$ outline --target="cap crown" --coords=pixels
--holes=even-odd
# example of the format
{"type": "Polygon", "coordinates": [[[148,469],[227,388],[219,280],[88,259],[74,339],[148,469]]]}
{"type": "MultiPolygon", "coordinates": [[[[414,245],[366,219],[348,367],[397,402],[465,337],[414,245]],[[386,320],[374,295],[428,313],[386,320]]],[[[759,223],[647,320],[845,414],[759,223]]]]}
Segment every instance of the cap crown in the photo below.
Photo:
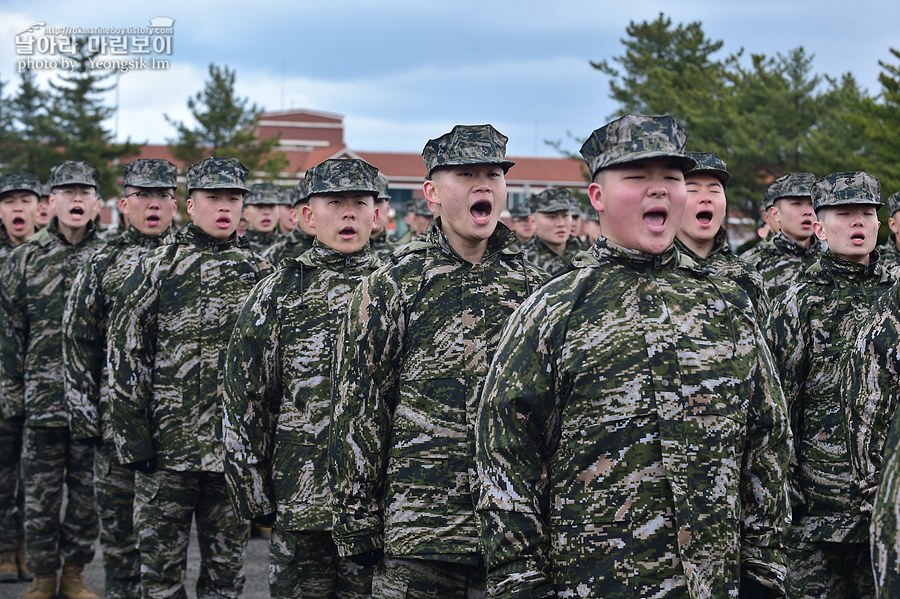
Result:
{"type": "Polygon", "coordinates": [[[209,157],[192,165],[187,172],[187,182],[188,192],[197,189],[237,189],[246,192],[250,191],[245,182],[249,171],[239,160],[232,158],[209,157]]]}
{"type": "Polygon", "coordinates": [[[177,184],[177,169],[175,165],[165,160],[159,159],[138,159],[126,165],[123,169],[123,186],[151,188],[175,188],[177,184]]]}
{"type": "Polygon", "coordinates": [[[360,159],[329,159],[308,170],[305,176],[308,196],[319,194],[351,192],[362,192],[378,195],[376,183],[378,171],[374,166],[360,159]]]}
{"type": "Polygon", "coordinates": [[[499,132],[490,124],[482,125],[457,125],[448,133],[427,142],[422,152],[426,168],[430,177],[434,169],[441,167],[477,164],[500,164],[506,172],[515,163],[505,158],[508,138],[499,132]]]}
{"type": "Polygon", "coordinates": [[[28,191],[33,193],[39,197],[42,195],[42,186],[39,180],[35,176],[28,173],[12,173],[0,177],[0,194],[15,191],[28,191]]]}
{"type": "Polygon", "coordinates": [[[863,171],[850,171],[848,172],[834,172],[818,180],[812,188],[813,205],[815,210],[825,207],[842,205],[855,204],[882,206],[880,183],[877,178],[863,171]]]}
{"type": "Polygon", "coordinates": [[[51,188],[64,185],[87,185],[99,190],[99,173],[96,167],[84,161],[66,161],[51,168],[49,182],[51,188]]]}
{"type": "Polygon", "coordinates": [[[676,158],[681,164],[684,171],[695,165],[694,160],[684,155],[684,151],[687,135],[670,115],[634,115],[630,114],[621,117],[592,132],[581,148],[581,154],[587,163],[593,177],[600,169],[645,159],[665,157],[676,158]]]}

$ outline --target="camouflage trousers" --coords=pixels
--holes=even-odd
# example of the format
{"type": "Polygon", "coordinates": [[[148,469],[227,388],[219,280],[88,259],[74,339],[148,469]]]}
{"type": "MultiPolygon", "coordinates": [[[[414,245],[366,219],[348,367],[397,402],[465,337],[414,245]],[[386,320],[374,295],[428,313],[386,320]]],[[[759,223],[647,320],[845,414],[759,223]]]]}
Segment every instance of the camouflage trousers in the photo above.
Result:
{"type": "Polygon", "coordinates": [[[186,569],[187,555],[192,519],[196,521],[201,562],[196,591],[197,599],[219,599],[240,597],[244,588],[245,577],[243,564],[249,529],[248,523],[237,516],[230,503],[223,474],[208,472],[180,472],[160,469],[150,474],[135,473],[135,519],[141,563],[142,598],[147,599],[187,599],[183,583],[186,569]]]}
{"type": "Polygon", "coordinates": [[[416,559],[386,557],[376,568],[372,584],[372,599],[481,599],[485,596],[486,576],[484,565],[472,565],[416,559]]]}
{"type": "Polygon", "coordinates": [[[270,594],[273,599],[331,599],[366,599],[371,597],[371,587],[374,568],[362,567],[345,558],[340,558],[329,531],[283,531],[276,527],[272,532],[269,544],[270,560],[269,578],[270,594]]]}
{"type": "Polygon", "coordinates": [[[24,526],[23,522],[24,504],[24,487],[20,479],[20,461],[22,442],[22,424],[11,420],[0,419],[0,553],[8,553],[17,549],[20,541],[24,539],[24,526]]]}
{"type": "Polygon", "coordinates": [[[795,542],[786,548],[787,573],[786,586],[788,599],[862,599],[875,597],[874,581],[868,543],[795,542]]]}
{"type": "Polygon", "coordinates": [[[55,573],[60,567],[62,559],[81,564],[89,563],[93,559],[95,542],[99,531],[93,481],[93,447],[73,442],[67,428],[25,427],[22,458],[25,495],[25,521],[27,566],[35,575],[55,573]],[[65,515],[60,519],[64,488],[67,501],[65,515]]]}
{"type": "Polygon", "coordinates": [[[96,450],[94,464],[96,498],[101,525],[100,537],[103,551],[103,561],[105,577],[105,599],[133,599],[140,596],[140,562],[133,522],[134,498],[134,471],[117,463],[114,446],[106,444],[96,450]]]}

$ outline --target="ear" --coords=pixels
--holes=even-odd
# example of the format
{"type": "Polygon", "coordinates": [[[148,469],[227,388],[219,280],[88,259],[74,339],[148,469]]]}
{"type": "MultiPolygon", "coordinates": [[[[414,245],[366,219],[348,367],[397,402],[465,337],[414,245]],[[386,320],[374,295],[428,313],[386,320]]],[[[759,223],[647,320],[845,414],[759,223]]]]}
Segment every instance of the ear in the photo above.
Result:
{"type": "Polygon", "coordinates": [[[374,207],[373,216],[373,224],[377,224],[379,220],[380,213],[380,209],[376,206],[374,207]]]}
{"type": "Polygon", "coordinates": [[[313,211],[311,209],[309,203],[302,205],[301,210],[301,217],[306,224],[310,229],[314,229],[315,227],[313,211]]]}
{"type": "Polygon", "coordinates": [[[891,216],[888,220],[888,224],[889,228],[896,236],[900,231],[900,219],[891,216]]]}
{"type": "Polygon", "coordinates": [[[602,199],[603,189],[601,184],[593,181],[588,188],[588,195],[591,204],[598,213],[603,213],[605,210],[604,204],[602,199]]]}
{"type": "Polygon", "coordinates": [[[123,197],[118,200],[117,204],[118,208],[123,214],[127,216],[129,214],[128,209],[128,203],[126,198],[123,197]]]}
{"type": "Polygon", "coordinates": [[[189,197],[186,202],[186,209],[188,214],[192,216],[193,214],[194,208],[194,204],[193,199],[189,197]]]}
{"type": "Polygon", "coordinates": [[[822,222],[817,220],[813,222],[813,230],[816,237],[821,241],[826,241],[826,233],[822,222]]]}
{"type": "Polygon", "coordinates": [[[426,180],[423,184],[423,192],[426,199],[429,203],[440,204],[440,200],[437,187],[433,180],[426,180]]]}

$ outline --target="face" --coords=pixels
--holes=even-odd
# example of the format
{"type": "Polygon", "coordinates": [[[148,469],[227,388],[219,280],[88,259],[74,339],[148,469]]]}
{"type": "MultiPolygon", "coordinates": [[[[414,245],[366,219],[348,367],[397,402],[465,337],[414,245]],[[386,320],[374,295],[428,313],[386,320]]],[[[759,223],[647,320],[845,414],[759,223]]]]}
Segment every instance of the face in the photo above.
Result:
{"type": "Polygon", "coordinates": [[[820,240],[828,242],[829,250],[834,254],[855,262],[865,264],[869,263],[869,256],[875,248],[880,224],[877,215],[877,207],[865,205],[843,205],[825,208],[822,212],[822,220],[814,224],[815,234],[820,240]]]}
{"type": "Polygon", "coordinates": [[[329,194],[318,194],[311,196],[308,204],[302,207],[301,216],[315,232],[317,239],[329,247],[344,254],[352,254],[362,249],[369,240],[378,215],[372,194],[352,192],[329,194]]]}
{"type": "Polygon", "coordinates": [[[412,223],[411,227],[416,235],[420,235],[426,231],[430,225],[433,219],[433,216],[417,215],[414,214],[412,217],[412,223]]]}
{"type": "Polygon", "coordinates": [[[685,179],[685,184],[687,195],[684,214],[679,228],[678,237],[685,238],[694,244],[704,245],[713,241],[725,218],[726,204],[725,190],[718,178],[708,174],[692,174],[685,179]]]}
{"type": "Polygon", "coordinates": [[[452,244],[457,241],[471,247],[485,243],[493,233],[506,203],[507,189],[504,171],[500,166],[487,164],[446,167],[436,170],[431,179],[425,182],[423,189],[429,202],[437,204],[443,230],[452,244]]]}
{"type": "Polygon", "coordinates": [[[297,222],[295,216],[293,208],[291,206],[283,205],[278,205],[278,218],[279,228],[283,233],[287,233],[293,230],[297,226],[297,222]]]}
{"type": "Polygon", "coordinates": [[[373,236],[379,234],[387,228],[390,218],[390,202],[387,200],[384,200],[376,202],[376,207],[378,210],[378,218],[372,232],[373,236]]]}
{"type": "Polygon", "coordinates": [[[237,189],[210,189],[208,190],[193,190],[187,201],[187,211],[195,225],[207,234],[218,240],[225,240],[235,233],[240,222],[243,202],[244,193],[237,189]]]}
{"type": "Polygon", "coordinates": [[[798,243],[805,243],[813,237],[813,224],[816,220],[812,205],[811,197],[782,197],[775,202],[776,214],[776,219],[785,235],[798,243]]]}
{"type": "Polygon", "coordinates": [[[34,233],[36,226],[38,196],[31,192],[23,190],[16,190],[4,193],[0,199],[0,220],[4,225],[12,241],[17,244],[23,242],[34,233]]]}
{"type": "Polygon", "coordinates": [[[51,193],[50,202],[61,225],[74,229],[85,227],[95,216],[95,208],[97,201],[97,196],[95,187],[77,184],[54,187],[51,193]]]}
{"type": "Polygon", "coordinates": [[[601,224],[599,222],[592,220],[585,220],[582,224],[582,232],[588,241],[592,246],[602,234],[601,224]]]}
{"type": "Polygon", "coordinates": [[[568,211],[558,211],[553,213],[537,212],[533,213],[532,217],[535,223],[536,233],[539,239],[552,246],[556,246],[565,245],[571,235],[572,217],[568,211]]]}
{"type": "Polygon", "coordinates": [[[264,233],[269,233],[273,232],[278,224],[278,215],[277,206],[273,204],[263,204],[257,205],[245,206],[243,210],[243,216],[247,223],[248,228],[252,230],[264,233]]]}
{"type": "Polygon", "coordinates": [[[597,174],[587,190],[592,204],[601,215],[604,236],[617,245],[653,254],[660,254],[671,245],[681,221],[686,201],[686,192],[683,174],[677,162],[660,158],[639,161],[605,169],[597,174]]]}
{"type": "Polygon", "coordinates": [[[575,215],[571,215],[570,236],[574,237],[579,235],[581,226],[581,219],[580,215],[575,215]]]}
{"type": "Polygon", "coordinates": [[[129,224],[143,234],[154,237],[161,235],[171,226],[177,207],[177,202],[174,189],[154,188],[142,188],[127,186],[121,205],[121,209],[129,224]]]}
{"type": "Polygon", "coordinates": [[[49,196],[39,198],[37,210],[36,222],[39,227],[46,227],[55,215],[55,210],[50,201],[49,196]]]}

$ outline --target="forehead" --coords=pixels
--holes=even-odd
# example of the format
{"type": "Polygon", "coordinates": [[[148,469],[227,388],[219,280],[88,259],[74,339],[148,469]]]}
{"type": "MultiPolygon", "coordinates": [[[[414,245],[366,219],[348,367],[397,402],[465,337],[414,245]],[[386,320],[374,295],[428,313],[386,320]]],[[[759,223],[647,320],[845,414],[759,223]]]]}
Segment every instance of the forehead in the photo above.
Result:
{"type": "Polygon", "coordinates": [[[808,196],[784,196],[775,201],[776,203],[784,201],[785,202],[803,202],[812,204],[812,198],[808,196]]]}
{"type": "Polygon", "coordinates": [[[474,163],[476,164],[456,165],[450,165],[437,167],[432,174],[432,179],[437,179],[443,174],[451,173],[470,172],[498,172],[505,176],[502,165],[490,163],[474,163]]]}
{"type": "Polygon", "coordinates": [[[38,196],[32,192],[25,190],[13,190],[0,194],[0,202],[10,200],[39,200],[38,196]]]}
{"type": "Polygon", "coordinates": [[[681,163],[676,159],[669,157],[656,157],[654,158],[648,158],[612,166],[603,170],[614,172],[622,172],[642,170],[653,170],[657,169],[666,170],[675,170],[682,173],[681,163]]]}
{"type": "Polygon", "coordinates": [[[720,179],[711,173],[701,172],[685,174],[685,181],[686,185],[694,184],[697,185],[717,185],[723,187],[720,179]]]}
{"type": "Polygon", "coordinates": [[[196,189],[191,191],[191,197],[209,198],[226,197],[238,197],[243,198],[245,193],[241,190],[233,188],[224,188],[222,189],[196,189]]]}
{"type": "Polygon", "coordinates": [[[309,198],[312,200],[317,198],[325,201],[332,200],[345,200],[368,199],[374,200],[373,194],[369,192],[356,191],[352,192],[341,192],[322,194],[314,194],[309,198]]]}

